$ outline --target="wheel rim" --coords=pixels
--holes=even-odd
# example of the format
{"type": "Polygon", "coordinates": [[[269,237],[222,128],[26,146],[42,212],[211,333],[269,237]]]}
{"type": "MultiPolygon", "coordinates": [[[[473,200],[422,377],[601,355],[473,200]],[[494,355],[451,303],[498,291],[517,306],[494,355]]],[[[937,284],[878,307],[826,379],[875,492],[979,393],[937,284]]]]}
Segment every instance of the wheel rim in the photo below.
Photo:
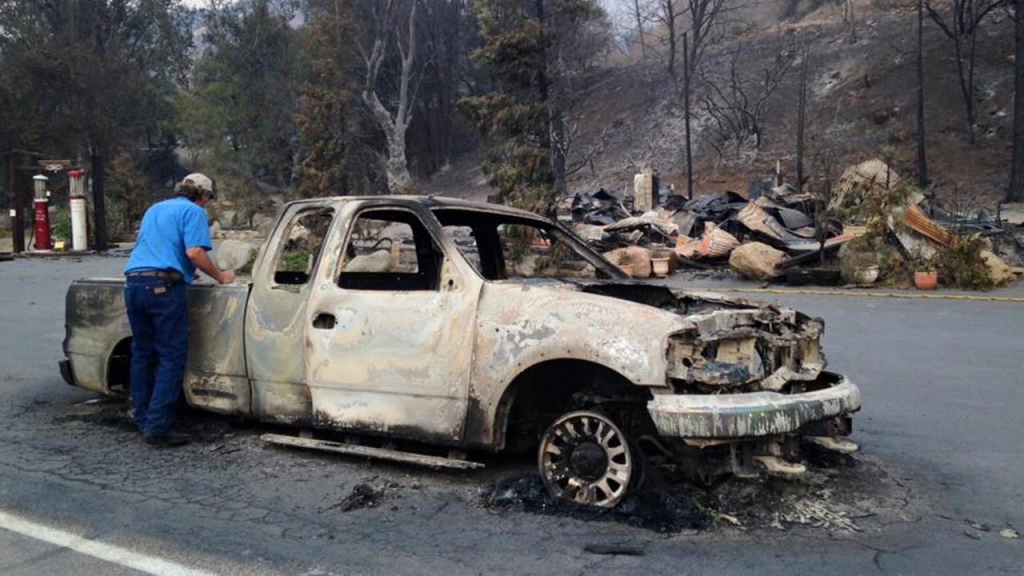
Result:
{"type": "Polygon", "coordinates": [[[552,497],[600,507],[613,507],[624,497],[628,490],[634,466],[634,458],[626,437],[616,425],[603,415],[590,412],[574,412],[561,417],[552,424],[544,434],[539,451],[539,467],[543,481],[552,497]]]}

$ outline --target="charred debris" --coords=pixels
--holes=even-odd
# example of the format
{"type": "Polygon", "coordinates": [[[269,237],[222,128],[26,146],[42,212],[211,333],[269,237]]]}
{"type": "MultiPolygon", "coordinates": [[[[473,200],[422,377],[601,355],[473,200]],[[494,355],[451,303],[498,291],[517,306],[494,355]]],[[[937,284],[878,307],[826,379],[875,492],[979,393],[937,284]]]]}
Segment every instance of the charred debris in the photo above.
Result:
{"type": "Polygon", "coordinates": [[[633,278],[665,277],[679,271],[733,271],[747,279],[795,285],[885,285],[928,289],[940,283],[959,288],[988,288],[1012,282],[1024,272],[1024,206],[1001,205],[994,211],[953,202],[945,205],[915,189],[883,161],[875,159],[848,168],[826,193],[801,190],[785,183],[753,184],[746,197],[733,191],[716,192],[688,199],[669,190],[665,194],[658,189],[657,178],[649,168],[635,176],[633,194],[604,189],[567,196],[558,206],[558,219],[633,278]]]}

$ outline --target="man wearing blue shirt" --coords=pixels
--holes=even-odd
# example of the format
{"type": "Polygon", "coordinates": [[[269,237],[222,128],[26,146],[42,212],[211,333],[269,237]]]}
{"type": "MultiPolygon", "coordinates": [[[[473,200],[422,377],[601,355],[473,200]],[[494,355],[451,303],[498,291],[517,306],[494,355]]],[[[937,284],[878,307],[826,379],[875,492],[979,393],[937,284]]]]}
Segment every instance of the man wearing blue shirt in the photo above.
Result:
{"type": "Polygon", "coordinates": [[[189,436],[173,430],[174,410],[181,396],[188,349],[188,314],[185,287],[195,279],[197,268],[222,284],[234,282],[234,271],[220,271],[207,254],[212,247],[205,207],[213,195],[213,182],[202,173],[188,175],[177,187],[177,197],[154,204],[145,213],[136,243],[125,269],[125,301],[132,334],[130,383],[135,423],[147,442],[154,445],[175,446],[189,443],[189,436]]]}

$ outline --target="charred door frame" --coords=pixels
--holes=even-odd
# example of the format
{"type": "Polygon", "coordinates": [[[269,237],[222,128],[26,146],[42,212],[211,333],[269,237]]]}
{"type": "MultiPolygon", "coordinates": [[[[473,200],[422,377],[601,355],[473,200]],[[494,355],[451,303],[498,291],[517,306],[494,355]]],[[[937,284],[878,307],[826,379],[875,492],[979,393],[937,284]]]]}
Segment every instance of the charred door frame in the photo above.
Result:
{"type": "Polygon", "coordinates": [[[473,360],[477,303],[483,282],[448,239],[431,211],[420,204],[399,199],[375,199],[346,202],[339,219],[346,225],[332,236],[326,247],[307,312],[306,365],[316,424],[336,428],[346,428],[449,445],[460,445],[463,441],[473,360]],[[344,250],[350,240],[353,223],[365,212],[380,210],[409,212],[419,220],[442,256],[438,289],[426,291],[382,291],[343,289],[338,284],[344,250]],[[313,327],[313,319],[323,313],[336,317],[337,325],[329,329],[313,327]]]}
{"type": "Polygon", "coordinates": [[[312,420],[312,411],[304,360],[305,352],[304,343],[307,303],[316,281],[317,271],[323,267],[328,258],[332,238],[338,234],[341,206],[337,200],[311,200],[290,205],[283,211],[273,232],[260,250],[254,269],[251,291],[245,314],[245,353],[252,395],[251,413],[258,418],[297,424],[309,424],[312,420]],[[286,237],[296,221],[311,209],[333,209],[333,221],[324,240],[309,281],[301,285],[282,285],[275,281],[276,262],[285,245],[286,237]]]}

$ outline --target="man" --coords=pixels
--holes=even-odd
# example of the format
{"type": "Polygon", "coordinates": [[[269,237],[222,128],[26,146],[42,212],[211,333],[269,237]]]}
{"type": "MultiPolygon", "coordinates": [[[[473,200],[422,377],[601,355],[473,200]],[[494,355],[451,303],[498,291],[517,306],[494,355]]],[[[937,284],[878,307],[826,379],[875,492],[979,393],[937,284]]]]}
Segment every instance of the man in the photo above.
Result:
{"type": "Polygon", "coordinates": [[[186,177],[177,187],[177,197],[157,203],[146,211],[136,243],[125,269],[125,301],[132,334],[130,386],[136,425],[148,444],[176,447],[189,442],[189,436],[173,430],[174,411],[181,395],[188,348],[188,315],[185,286],[194,280],[197,268],[222,284],[234,282],[234,271],[220,271],[207,254],[212,246],[205,207],[213,196],[213,182],[203,174],[195,173],[186,177]]]}

